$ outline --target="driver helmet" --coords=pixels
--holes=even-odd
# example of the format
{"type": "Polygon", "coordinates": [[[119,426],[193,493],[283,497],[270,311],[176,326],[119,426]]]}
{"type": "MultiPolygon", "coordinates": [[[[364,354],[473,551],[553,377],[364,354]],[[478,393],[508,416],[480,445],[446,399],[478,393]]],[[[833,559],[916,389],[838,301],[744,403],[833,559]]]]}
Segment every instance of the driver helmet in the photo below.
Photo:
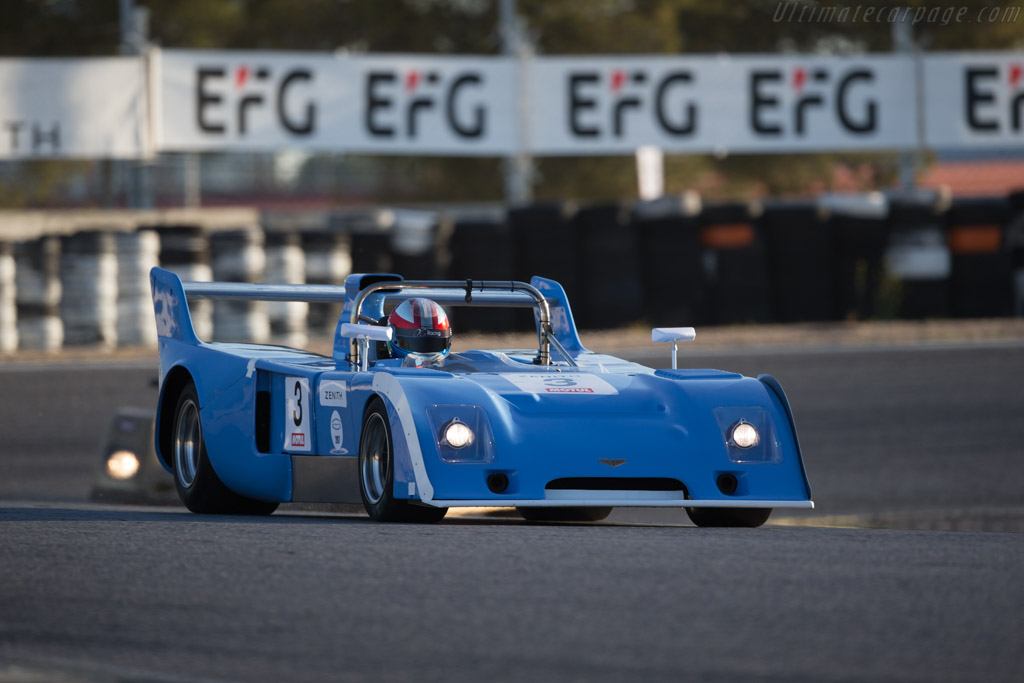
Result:
{"type": "Polygon", "coordinates": [[[441,306],[432,300],[425,298],[413,298],[403,302],[392,311],[388,318],[388,323],[393,332],[392,340],[387,345],[393,357],[404,358],[411,353],[422,355],[437,354],[446,355],[450,350],[452,333],[447,315],[441,306]]]}

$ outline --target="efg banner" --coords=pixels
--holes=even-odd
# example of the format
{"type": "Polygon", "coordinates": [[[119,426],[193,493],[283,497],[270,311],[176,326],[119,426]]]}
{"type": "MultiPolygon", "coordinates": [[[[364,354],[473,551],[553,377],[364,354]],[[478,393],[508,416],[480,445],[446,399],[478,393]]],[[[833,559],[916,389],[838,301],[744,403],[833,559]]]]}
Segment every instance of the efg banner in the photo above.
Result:
{"type": "Polygon", "coordinates": [[[148,156],[151,151],[147,137],[146,60],[134,58],[44,59],[5,59],[0,59],[0,158],[40,159],[53,158],[135,158],[148,156]]]}
{"type": "Polygon", "coordinates": [[[377,154],[503,155],[519,145],[514,63],[508,59],[422,56],[353,57],[303,53],[165,51],[159,55],[159,147],[171,151],[218,149],[275,149],[286,147],[342,152],[361,152],[377,154]]]}
{"type": "Polygon", "coordinates": [[[828,149],[892,149],[916,145],[916,110],[913,61],[898,57],[826,57],[765,55],[758,57],[622,57],[538,59],[528,67],[530,148],[536,153],[571,155],[629,153],[643,145],[655,145],[669,152],[795,152],[828,149]]]}
{"type": "Polygon", "coordinates": [[[354,55],[289,52],[153,50],[145,57],[98,59],[0,59],[0,158],[145,157],[160,151],[266,151],[294,148],[325,152],[394,155],[507,156],[524,152],[538,156],[629,154],[653,145],[668,153],[813,153],[827,151],[1024,147],[1024,53],[989,52],[912,55],[605,56],[513,58],[488,56],[354,55]]]}
{"type": "Polygon", "coordinates": [[[939,148],[964,147],[1003,147],[1024,144],[1024,53],[977,52],[973,53],[950,53],[930,55],[924,61],[924,99],[925,139],[928,146],[939,148]]]}

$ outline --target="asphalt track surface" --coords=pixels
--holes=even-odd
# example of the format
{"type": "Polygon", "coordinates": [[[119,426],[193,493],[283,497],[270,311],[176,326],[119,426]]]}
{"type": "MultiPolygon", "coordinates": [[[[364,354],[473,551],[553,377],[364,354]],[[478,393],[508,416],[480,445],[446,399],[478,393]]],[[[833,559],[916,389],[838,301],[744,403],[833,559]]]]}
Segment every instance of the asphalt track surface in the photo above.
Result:
{"type": "MultiPolygon", "coordinates": [[[[791,397],[818,509],[805,515],[779,514],[758,530],[697,530],[678,511],[621,511],[599,524],[531,524],[509,517],[460,517],[430,527],[375,524],[361,514],[285,509],[266,519],[194,516],[178,508],[97,505],[87,499],[101,437],[114,406],[153,404],[153,368],[147,361],[0,364],[0,682],[25,681],[734,681],[1020,681],[1023,668],[1024,588],[1024,343],[849,350],[803,349],[686,354],[685,365],[776,374],[791,397]]],[[[625,354],[662,366],[664,349],[625,354]]]]}

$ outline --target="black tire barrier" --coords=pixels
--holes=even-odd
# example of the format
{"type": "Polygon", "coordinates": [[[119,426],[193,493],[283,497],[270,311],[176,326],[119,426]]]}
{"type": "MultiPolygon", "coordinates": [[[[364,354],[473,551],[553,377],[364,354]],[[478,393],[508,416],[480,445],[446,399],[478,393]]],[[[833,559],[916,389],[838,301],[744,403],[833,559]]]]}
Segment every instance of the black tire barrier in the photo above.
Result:
{"type": "Polygon", "coordinates": [[[387,209],[375,209],[366,211],[350,212],[333,215],[330,220],[330,232],[344,232],[350,235],[350,251],[352,273],[388,273],[395,272],[391,256],[391,232],[394,222],[394,214],[387,209]]]}
{"type": "Polygon", "coordinates": [[[576,235],[577,223],[572,220],[576,210],[575,205],[570,203],[552,202],[512,208],[507,215],[508,222],[515,245],[517,272],[515,279],[528,282],[532,276],[540,276],[558,281],[566,291],[570,302],[578,301],[582,295],[576,253],[578,240],[576,235]]]}
{"type": "MultiPolygon", "coordinates": [[[[209,282],[213,280],[213,273],[210,263],[210,248],[209,237],[202,227],[195,225],[159,225],[151,227],[160,237],[160,266],[176,274],[183,281],[209,282]]],[[[193,300],[188,303],[195,334],[202,340],[211,340],[213,336],[213,302],[209,300],[193,300]]]]}
{"type": "Polygon", "coordinates": [[[832,235],[833,246],[832,265],[835,275],[833,288],[837,316],[841,319],[869,319],[879,316],[884,276],[884,257],[888,236],[888,203],[880,193],[856,195],[825,195],[819,199],[818,206],[828,213],[828,228],[832,235]]]}
{"type": "Polygon", "coordinates": [[[155,226],[141,226],[140,229],[151,229],[159,235],[160,245],[160,261],[163,267],[170,267],[200,265],[209,265],[210,259],[210,248],[208,236],[201,226],[194,225],[159,225],[155,226]]]}
{"type": "Polygon", "coordinates": [[[114,234],[106,231],[86,231],[62,237],[61,270],[61,283],[62,293],[60,309],[64,327],[64,344],[69,345],[94,345],[113,347],[117,345],[117,261],[114,234]]]}
{"type": "MultiPolygon", "coordinates": [[[[306,281],[309,284],[343,285],[347,276],[353,272],[353,265],[351,253],[351,236],[332,220],[329,230],[303,231],[300,235],[302,248],[305,255],[306,281]]],[[[334,333],[343,307],[343,303],[310,303],[307,325],[307,332],[310,337],[331,337],[334,333]]]]}
{"type": "Polygon", "coordinates": [[[585,329],[617,328],[643,318],[643,294],[636,243],[626,209],[618,204],[602,204],[582,207],[574,216],[576,240],[575,254],[577,261],[578,286],[577,305],[573,312],[578,326],[585,329]]]}
{"type": "Polygon", "coordinates": [[[450,257],[450,243],[453,227],[451,219],[445,215],[435,212],[396,210],[390,236],[389,249],[392,270],[409,280],[441,279],[448,268],[450,257]]]}
{"type": "Polygon", "coordinates": [[[17,309],[16,300],[16,270],[13,244],[5,241],[0,241],[0,352],[11,352],[16,350],[18,346],[17,309]]]}
{"type": "Polygon", "coordinates": [[[151,269],[159,264],[160,244],[159,236],[155,231],[143,229],[138,231],[117,233],[115,237],[117,256],[117,338],[119,346],[155,346],[157,342],[157,333],[154,321],[149,277],[151,269]]]}
{"type": "Polygon", "coordinates": [[[705,206],[699,218],[702,244],[709,284],[708,322],[715,324],[766,322],[771,321],[771,299],[764,240],[756,220],[760,207],[743,203],[729,203],[717,205],[705,206]]]}
{"type": "MultiPolygon", "coordinates": [[[[446,279],[463,280],[509,281],[517,278],[516,253],[511,231],[503,216],[455,218],[449,244],[450,256],[446,279]]],[[[526,318],[513,309],[496,308],[492,309],[461,307],[448,311],[454,332],[472,331],[491,333],[501,333],[516,329],[525,329],[526,318]]]]}
{"type": "Polygon", "coordinates": [[[1024,189],[1010,194],[1008,198],[1012,213],[1012,217],[1007,227],[1006,234],[1007,247],[1011,256],[1011,265],[1013,272],[1013,315],[1024,318],[1024,189]]]}
{"type": "Polygon", "coordinates": [[[632,230],[636,238],[643,294],[645,319],[653,326],[702,325],[707,319],[708,282],[704,267],[698,215],[700,200],[680,197],[666,197],[656,201],[637,203],[632,212],[632,230]]]}
{"type": "Polygon", "coordinates": [[[759,220],[765,239],[772,298],[773,320],[780,322],[821,321],[833,320],[837,317],[832,258],[834,247],[831,234],[818,206],[811,203],[772,203],[766,205],[759,220]]]}
{"type": "Polygon", "coordinates": [[[892,310],[886,312],[900,318],[916,319],[946,317],[949,313],[951,260],[943,223],[942,210],[937,197],[898,197],[890,200],[889,225],[889,238],[885,256],[887,277],[894,285],[893,301],[888,305],[892,310]]]}
{"type": "MultiPolygon", "coordinates": [[[[265,250],[266,264],[263,282],[275,284],[306,284],[306,260],[300,236],[297,232],[276,231],[266,230],[265,235],[265,250]]],[[[270,326],[271,341],[291,347],[302,347],[308,343],[307,322],[309,314],[309,306],[307,302],[276,301],[264,303],[270,326]]]]}
{"type": "Polygon", "coordinates": [[[34,240],[15,244],[16,271],[15,275],[18,336],[19,348],[52,352],[62,348],[64,337],[64,329],[60,314],[61,286],[60,274],[61,242],[58,236],[45,236],[34,240]]]}
{"type": "Polygon", "coordinates": [[[1004,197],[955,199],[946,214],[947,241],[950,249],[952,262],[949,305],[951,314],[958,317],[997,317],[1010,315],[1013,310],[1013,255],[1007,246],[1005,232],[1011,216],[1010,202],[1004,197]]]}
{"type": "MultiPolygon", "coordinates": [[[[265,268],[264,237],[262,231],[257,229],[242,229],[213,233],[210,238],[214,281],[225,282],[255,283],[262,282],[265,268]]],[[[268,341],[270,337],[270,326],[265,303],[261,301],[215,300],[213,311],[213,338],[222,341],[249,341],[260,343],[268,341]]]]}

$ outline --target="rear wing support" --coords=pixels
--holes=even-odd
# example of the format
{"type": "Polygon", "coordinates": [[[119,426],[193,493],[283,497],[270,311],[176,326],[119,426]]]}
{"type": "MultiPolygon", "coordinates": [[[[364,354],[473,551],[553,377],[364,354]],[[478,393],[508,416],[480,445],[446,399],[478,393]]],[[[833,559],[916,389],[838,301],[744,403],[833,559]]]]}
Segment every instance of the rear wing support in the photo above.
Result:
{"type": "MultiPolygon", "coordinates": [[[[550,347],[553,336],[551,326],[551,315],[547,299],[532,285],[517,281],[414,281],[402,280],[378,282],[363,288],[355,298],[350,315],[350,324],[359,324],[363,302],[373,293],[384,292],[388,300],[404,300],[420,296],[429,298],[439,303],[459,306],[516,307],[536,308],[539,316],[538,336],[539,342],[538,354],[533,363],[539,365],[551,365],[550,347]]],[[[348,362],[361,367],[362,361],[358,340],[352,338],[348,362]]],[[[556,341],[556,348],[571,365],[576,365],[572,359],[556,341]]]]}

